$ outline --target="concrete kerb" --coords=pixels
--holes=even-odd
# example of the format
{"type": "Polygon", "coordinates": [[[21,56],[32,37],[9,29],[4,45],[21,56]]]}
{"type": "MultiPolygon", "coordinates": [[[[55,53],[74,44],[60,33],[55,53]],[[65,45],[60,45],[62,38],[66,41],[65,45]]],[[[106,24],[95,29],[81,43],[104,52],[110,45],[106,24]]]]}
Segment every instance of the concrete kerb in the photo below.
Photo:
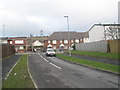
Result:
{"type": "MultiPolygon", "coordinates": [[[[93,67],[88,65],[85,65],[85,64],[78,64],[79,63],[71,62],[71,61],[68,61],[64,59],[59,58],[60,59],[66,62],[68,62],[73,64],[80,65],[80,66],[83,66],[91,69],[98,70],[103,72],[110,73],[115,75],[120,75],[120,73],[113,72],[108,70],[100,69],[100,68],[93,67]]],[[[58,58],[58,57],[57,57],[58,58]]]]}
{"type": "MultiPolygon", "coordinates": [[[[28,72],[32,81],[34,85],[36,90],[39,90],[38,87],[35,82],[33,78],[32,77],[31,73],[30,72],[28,61],[29,58],[27,58],[27,64],[28,72]]],[[[28,53],[28,55],[29,55],[29,54],[28,53]]]]}

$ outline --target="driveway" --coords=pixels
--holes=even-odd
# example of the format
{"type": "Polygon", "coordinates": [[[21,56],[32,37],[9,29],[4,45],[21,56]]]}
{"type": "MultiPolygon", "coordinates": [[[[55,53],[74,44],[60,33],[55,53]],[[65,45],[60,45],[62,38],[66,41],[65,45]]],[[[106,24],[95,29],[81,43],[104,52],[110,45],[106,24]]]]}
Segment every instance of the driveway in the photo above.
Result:
{"type": "Polygon", "coordinates": [[[38,87],[39,88],[118,88],[118,76],[113,74],[105,73],[107,72],[102,72],[85,67],[78,65],[67,62],[64,61],[55,57],[46,57],[44,53],[33,53],[29,55],[29,66],[30,72],[33,78],[33,79],[38,87]]]}

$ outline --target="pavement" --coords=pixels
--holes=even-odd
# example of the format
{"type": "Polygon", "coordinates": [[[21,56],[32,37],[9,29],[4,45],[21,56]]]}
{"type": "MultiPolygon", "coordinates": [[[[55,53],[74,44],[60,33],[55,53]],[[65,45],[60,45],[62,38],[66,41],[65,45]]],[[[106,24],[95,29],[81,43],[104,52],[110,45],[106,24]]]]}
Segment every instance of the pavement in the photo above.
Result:
{"type": "Polygon", "coordinates": [[[29,61],[28,59],[29,69],[31,74],[34,81],[38,87],[39,88],[118,88],[119,83],[118,82],[118,78],[119,76],[114,74],[106,73],[108,72],[103,72],[86,67],[85,67],[78,65],[67,62],[64,61],[55,57],[47,57],[46,58],[45,53],[32,53],[30,54],[29,55],[29,61]]]}
{"type": "Polygon", "coordinates": [[[19,59],[21,55],[14,55],[12,56],[11,56],[3,60],[2,61],[2,79],[4,80],[7,75],[8,74],[10,70],[19,59]]]}
{"type": "MultiPolygon", "coordinates": [[[[98,57],[87,56],[81,55],[73,54],[70,56],[74,57],[87,60],[99,62],[106,63],[107,64],[120,65],[120,61],[117,59],[104,58],[98,57]]],[[[68,53],[64,53],[62,54],[68,55],[68,53]]]]}

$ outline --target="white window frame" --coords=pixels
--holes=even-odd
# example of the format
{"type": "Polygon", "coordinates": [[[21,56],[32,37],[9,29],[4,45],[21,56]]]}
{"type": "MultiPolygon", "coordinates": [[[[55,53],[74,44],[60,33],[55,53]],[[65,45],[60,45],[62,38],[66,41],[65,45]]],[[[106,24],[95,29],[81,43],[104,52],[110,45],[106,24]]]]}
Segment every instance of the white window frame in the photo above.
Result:
{"type": "Polygon", "coordinates": [[[72,43],[75,41],[71,40],[72,43]]]}
{"type": "Polygon", "coordinates": [[[82,41],[82,39],[79,40],[82,41]]]}
{"type": "Polygon", "coordinates": [[[10,41],[10,44],[12,44],[12,41],[10,41]]]}
{"type": "Polygon", "coordinates": [[[15,44],[24,44],[24,41],[22,40],[15,40],[15,44]]]}
{"type": "Polygon", "coordinates": [[[64,40],[64,43],[67,44],[68,44],[68,40],[64,40]]]}
{"type": "Polygon", "coordinates": [[[22,46],[20,46],[19,49],[22,50],[25,48],[22,46]]]}
{"type": "Polygon", "coordinates": [[[78,43],[79,43],[79,39],[75,39],[75,42],[78,43]]]}
{"type": "Polygon", "coordinates": [[[62,40],[60,40],[60,43],[62,43],[62,40]]]}
{"type": "Polygon", "coordinates": [[[57,41],[55,40],[52,41],[53,44],[57,44],[57,41]]]}
{"type": "Polygon", "coordinates": [[[50,44],[50,40],[48,40],[49,45],[50,44]]]}

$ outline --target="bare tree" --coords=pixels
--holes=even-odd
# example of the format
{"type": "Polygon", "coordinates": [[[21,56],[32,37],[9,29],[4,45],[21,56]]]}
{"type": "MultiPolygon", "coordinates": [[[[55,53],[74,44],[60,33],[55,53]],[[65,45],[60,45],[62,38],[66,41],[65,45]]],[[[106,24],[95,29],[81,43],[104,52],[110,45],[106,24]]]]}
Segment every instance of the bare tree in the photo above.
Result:
{"type": "Polygon", "coordinates": [[[119,31],[120,33],[119,29],[120,31],[119,26],[111,26],[107,28],[105,34],[106,37],[104,38],[113,40],[117,39],[120,39],[120,36],[119,31]]]}

